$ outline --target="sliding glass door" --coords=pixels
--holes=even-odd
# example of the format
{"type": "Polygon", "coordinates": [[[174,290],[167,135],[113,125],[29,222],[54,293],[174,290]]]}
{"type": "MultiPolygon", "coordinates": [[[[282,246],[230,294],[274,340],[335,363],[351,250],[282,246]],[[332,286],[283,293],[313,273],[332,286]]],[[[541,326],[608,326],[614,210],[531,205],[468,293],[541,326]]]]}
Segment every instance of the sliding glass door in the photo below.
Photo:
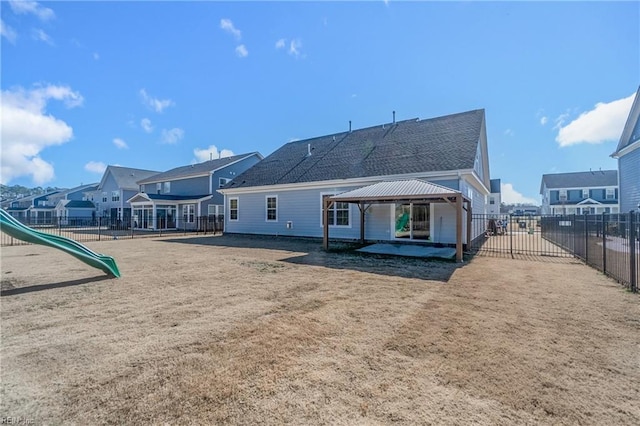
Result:
{"type": "Polygon", "coordinates": [[[407,204],[395,204],[395,239],[421,240],[429,240],[430,236],[430,208],[429,204],[418,204],[411,203],[407,204]]]}

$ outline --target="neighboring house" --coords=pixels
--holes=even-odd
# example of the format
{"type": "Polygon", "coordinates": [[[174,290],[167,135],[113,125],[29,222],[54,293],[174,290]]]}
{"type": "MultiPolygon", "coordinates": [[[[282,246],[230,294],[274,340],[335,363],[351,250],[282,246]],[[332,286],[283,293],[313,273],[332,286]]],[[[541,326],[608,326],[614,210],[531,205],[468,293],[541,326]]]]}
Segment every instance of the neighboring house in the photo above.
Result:
{"type": "Polygon", "coordinates": [[[542,198],[541,214],[545,215],[550,214],[556,215],[569,214],[586,214],[619,213],[619,205],[618,176],[616,170],[547,174],[542,176],[540,191],[542,198]]]}
{"type": "Polygon", "coordinates": [[[259,162],[263,158],[261,154],[254,152],[245,154],[211,160],[206,162],[179,167],[138,181],[139,191],[127,200],[133,208],[133,227],[141,229],[189,229],[197,227],[197,218],[203,216],[219,216],[224,214],[223,205],[224,201],[223,196],[216,191],[223,187],[235,177],[259,162]]]}
{"type": "Polygon", "coordinates": [[[462,214],[462,202],[472,206],[472,213],[485,213],[491,191],[484,110],[475,110],[431,119],[412,119],[351,131],[342,132],[286,144],[234,180],[220,191],[225,196],[225,232],[271,235],[324,237],[323,196],[331,196],[362,188],[352,196],[366,197],[367,192],[378,200],[367,207],[352,201],[333,202],[327,214],[331,238],[358,239],[361,235],[360,223],[364,223],[362,233],[370,240],[429,242],[461,245],[456,234],[462,230],[458,224],[463,222],[465,242],[478,236],[465,232],[470,218],[468,207],[462,214]],[[382,182],[395,182],[388,185],[374,186],[382,182]],[[393,201],[380,202],[381,196],[393,201]]]}
{"type": "Polygon", "coordinates": [[[620,211],[625,213],[634,210],[640,210],[640,87],[637,92],[618,145],[616,151],[611,155],[618,160],[619,185],[620,193],[620,211]]]}
{"type": "Polygon", "coordinates": [[[96,207],[92,199],[92,194],[98,189],[98,182],[93,184],[83,185],[58,193],[53,197],[49,197],[49,201],[55,204],[55,216],[59,219],[61,224],[69,224],[75,222],[77,223],[89,219],[95,219],[97,215],[96,207]]]}
{"type": "Polygon", "coordinates": [[[105,171],[97,189],[92,193],[88,194],[89,198],[92,198],[96,208],[98,216],[110,220],[111,224],[121,223],[127,227],[131,222],[131,205],[126,201],[138,192],[138,186],[137,182],[157,174],[161,172],[155,171],[115,166],[109,165],[105,171]]]}
{"type": "Polygon", "coordinates": [[[22,222],[32,224],[49,224],[53,222],[55,204],[48,199],[61,191],[57,190],[48,193],[24,197],[7,202],[6,211],[12,216],[22,222]]]}
{"type": "Polygon", "coordinates": [[[488,202],[486,214],[496,216],[500,214],[500,207],[502,202],[501,195],[501,179],[490,179],[490,190],[491,192],[488,198],[488,202]]]}

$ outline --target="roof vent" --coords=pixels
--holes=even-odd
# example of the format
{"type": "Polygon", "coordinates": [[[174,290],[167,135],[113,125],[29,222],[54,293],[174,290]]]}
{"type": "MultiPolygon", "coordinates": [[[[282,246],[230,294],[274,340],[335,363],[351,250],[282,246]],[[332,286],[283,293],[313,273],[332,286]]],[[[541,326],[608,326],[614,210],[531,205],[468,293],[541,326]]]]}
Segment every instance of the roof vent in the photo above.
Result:
{"type": "Polygon", "coordinates": [[[349,133],[353,132],[352,131],[352,122],[353,121],[349,120],[349,133]]]}
{"type": "Polygon", "coordinates": [[[311,156],[312,155],[311,152],[311,145],[309,142],[308,146],[308,150],[307,157],[311,156]]]}
{"type": "Polygon", "coordinates": [[[393,123],[394,125],[396,121],[395,116],[396,112],[394,111],[392,112],[393,118],[393,123]]]}

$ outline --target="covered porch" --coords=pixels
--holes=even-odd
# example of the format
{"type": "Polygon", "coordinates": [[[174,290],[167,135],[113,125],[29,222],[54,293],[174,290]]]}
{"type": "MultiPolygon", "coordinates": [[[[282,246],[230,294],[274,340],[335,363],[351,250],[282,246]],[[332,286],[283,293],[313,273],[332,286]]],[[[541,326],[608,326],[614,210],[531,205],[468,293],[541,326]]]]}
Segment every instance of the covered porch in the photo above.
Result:
{"type": "MultiPolygon", "coordinates": [[[[363,245],[366,239],[365,230],[366,211],[374,204],[407,204],[413,211],[413,205],[417,206],[435,203],[445,203],[455,208],[455,259],[460,263],[463,259],[464,242],[471,242],[471,201],[459,191],[418,179],[411,180],[385,181],[335,195],[323,195],[323,247],[326,251],[329,247],[329,213],[334,203],[345,203],[357,205],[360,213],[360,241],[363,245]],[[463,239],[464,221],[466,211],[466,239],[463,239]]],[[[409,226],[409,232],[414,232],[414,228],[409,226]]],[[[405,221],[411,220],[411,215],[405,221]]]]}
{"type": "Polygon", "coordinates": [[[181,196],[162,194],[156,194],[138,193],[128,201],[132,209],[131,225],[133,229],[161,230],[188,229],[197,227],[197,217],[201,215],[201,211],[202,202],[209,200],[213,196],[209,195],[199,196],[181,196]]]}

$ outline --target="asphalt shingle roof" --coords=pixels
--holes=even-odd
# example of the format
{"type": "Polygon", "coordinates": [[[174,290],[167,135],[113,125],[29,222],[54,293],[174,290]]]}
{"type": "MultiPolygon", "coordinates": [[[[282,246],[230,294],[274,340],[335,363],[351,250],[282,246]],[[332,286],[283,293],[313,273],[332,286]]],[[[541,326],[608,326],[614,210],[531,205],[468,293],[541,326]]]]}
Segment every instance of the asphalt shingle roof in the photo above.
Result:
{"type": "Polygon", "coordinates": [[[411,173],[473,169],[484,120],[484,110],[474,110],[461,113],[423,120],[416,119],[400,121],[393,124],[387,124],[288,143],[234,179],[226,188],[239,188],[256,186],[310,182],[364,177],[397,175],[411,173]],[[307,155],[310,144],[311,156],[307,155]]]}
{"type": "Polygon", "coordinates": [[[228,165],[244,158],[245,158],[258,153],[255,152],[216,159],[215,159],[191,165],[178,167],[152,176],[141,180],[137,181],[138,184],[143,184],[168,181],[176,179],[202,175],[228,165]]]}
{"type": "MultiPolygon", "coordinates": [[[[597,171],[579,172],[548,174],[542,175],[542,182],[548,189],[561,188],[586,188],[608,186],[618,186],[618,177],[617,170],[599,170],[597,171]]],[[[541,191],[542,193],[542,184],[541,191]]]]}
{"type": "Polygon", "coordinates": [[[138,181],[160,173],[157,171],[130,168],[118,166],[107,166],[117,184],[118,188],[124,189],[137,190],[138,188],[138,181]]]}
{"type": "Polygon", "coordinates": [[[94,203],[90,201],[76,200],[70,200],[65,206],[65,208],[95,208],[95,207],[94,203]]]}

